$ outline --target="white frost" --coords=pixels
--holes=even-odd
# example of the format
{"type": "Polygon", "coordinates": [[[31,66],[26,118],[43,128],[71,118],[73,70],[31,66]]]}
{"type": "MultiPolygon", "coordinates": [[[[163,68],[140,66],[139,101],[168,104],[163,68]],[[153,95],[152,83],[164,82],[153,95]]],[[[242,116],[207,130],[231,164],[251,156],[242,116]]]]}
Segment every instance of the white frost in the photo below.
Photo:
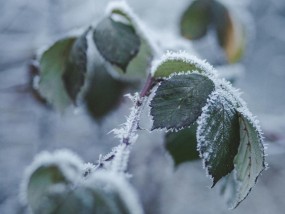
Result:
{"type": "Polygon", "coordinates": [[[114,158],[111,163],[110,170],[113,172],[121,173],[124,174],[127,168],[128,161],[130,152],[129,148],[125,147],[127,146],[123,144],[120,144],[120,145],[116,147],[116,150],[114,158]]]}
{"type": "Polygon", "coordinates": [[[143,211],[137,195],[135,191],[131,185],[128,182],[125,177],[120,174],[118,174],[113,172],[101,171],[100,171],[95,173],[87,180],[84,183],[86,186],[96,191],[96,187],[102,188],[102,187],[106,190],[111,192],[113,191],[117,192],[124,203],[132,214],[143,214],[143,211]]]}
{"type": "Polygon", "coordinates": [[[215,76],[217,75],[215,70],[210,64],[205,61],[207,60],[202,60],[192,55],[185,51],[171,52],[173,51],[167,51],[161,58],[154,61],[151,68],[151,73],[153,77],[154,75],[154,74],[159,66],[160,66],[164,63],[171,60],[173,61],[177,60],[178,61],[182,61],[186,63],[192,64],[199,68],[211,76],[215,76]]]}
{"type": "Polygon", "coordinates": [[[45,151],[42,152],[37,155],[31,165],[26,169],[24,177],[20,187],[21,191],[20,192],[20,199],[23,204],[27,204],[27,190],[30,178],[33,173],[40,167],[44,166],[46,167],[54,165],[58,166],[64,175],[66,179],[73,183],[78,181],[79,180],[81,175],[80,173],[84,163],[83,162],[77,155],[72,152],[68,150],[64,149],[65,150],[58,150],[53,153],[52,153],[45,151]]]}

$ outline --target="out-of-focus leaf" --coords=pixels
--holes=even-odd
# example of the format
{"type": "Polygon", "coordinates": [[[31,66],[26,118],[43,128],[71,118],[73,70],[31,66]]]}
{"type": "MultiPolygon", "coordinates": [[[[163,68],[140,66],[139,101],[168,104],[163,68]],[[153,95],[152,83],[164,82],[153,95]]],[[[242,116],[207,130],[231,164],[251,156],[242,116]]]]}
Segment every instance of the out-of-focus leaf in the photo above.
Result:
{"type": "Polygon", "coordinates": [[[124,90],[127,86],[127,84],[117,80],[112,77],[107,70],[106,66],[101,63],[95,65],[93,72],[90,75],[88,82],[88,86],[84,97],[88,111],[96,119],[100,119],[116,107],[120,100],[122,96],[124,90]]]}
{"type": "Polygon", "coordinates": [[[243,26],[238,21],[238,20],[233,17],[225,6],[219,2],[214,0],[213,2],[212,0],[212,5],[213,21],[215,29],[216,29],[218,41],[220,45],[224,50],[227,58],[230,63],[234,63],[238,61],[242,56],[244,52],[245,46],[245,34],[243,26]]]}
{"type": "Polygon", "coordinates": [[[219,94],[211,95],[211,98],[208,102],[199,120],[198,125],[198,146],[200,153],[204,160],[205,166],[208,172],[213,179],[213,186],[223,177],[230,173],[234,168],[234,159],[238,151],[239,144],[240,140],[239,131],[239,123],[238,114],[233,103],[232,104],[231,100],[224,96],[219,94]]]}
{"type": "Polygon", "coordinates": [[[53,107],[62,112],[71,102],[69,97],[67,93],[62,80],[62,76],[66,68],[66,63],[69,57],[70,52],[76,39],[76,38],[72,37],[58,41],[47,50],[43,54],[40,60],[40,71],[39,92],[53,107]]]}
{"type": "Polygon", "coordinates": [[[83,178],[82,169],[83,164],[80,159],[69,152],[56,152],[55,154],[45,153],[38,156],[34,162],[29,168],[28,172],[27,183],[25,186],[26,199],[33,213],[50,214],[76,214],[80,213],[91,214],[97,213],[104,214],[142,214],[142,209],[135,192],[133,188],[121,174],[116,174],[104,171],[100,171],[83,178]]]}
{"type": "Polygon", "coordinates": [[[206,34],[211,21],[211,1],[209,0],[195,0],[187,9],[182,16],[180,23],[180,27],[181,35],[186,38],[191,40],[198,39],[202,37],[206,34]]]}
{"type": "Polygon", "coordinates": [[[86,32],[75,41],[71,50],[69,56],[65,70],[63,75],[63,79],[67,92],[72,100],[76,102],[77,95],[79,92],[84,83],[85,79],[85,74],[87,70],[87,40],[86,36],[89,31],[89,28],[86,32]]]}
{"type": "Polygon", "coordinates": [[[206,104],[209,94],[213,91],[215,87],[213,82],[207,77],[199,74],[193,73],[194,74],[189,74],[173,75],[170,79],[164,80],[158,88],[153,99],[152,100],[150,105],[151,107],[151,114],[153,117],[153,125],[152,129],[166,128],[167,129],[178,129],[187,127],[193,124],[202,113],[202,109],[206,104]]]}
{"type": "Polygon", "coordinates": [[[105,172],[100,172],[96,174],[98,175],[91,176],[87,182],[86,186],[93,190],[94,198],[94,213],[119,214],[142,214],[142,210],[140,202],[139,202],[135,191],[129,183],[125,178],[120,176],[113,173],[105,172]]]}
{"type": "Polygon", "coordinates": [[[108,17],[102,20],[97,26],[94,31],[93,36],[94,41],[100,53],[106,60],[112,64],[116,65],[120,68],[125,72],[127,67],[130,62],[138,53],[140,48],[141,42],[139,37],[136,33],[134,28],[130,25],[118,21],[114,21],[112,18],[108,17]]]}
{"type": "Polygon", "coordinates": [[[113,70],[114,71],[112,75],[120,80],[129,81],[136,81],[141,80],[146,78],[148,70],[149,70],[152,60],[154,57],[154,52],[155,52],[148,39],[143,35],[142,34],[142,30],[137,22],[138,21],[134,19],[133,15],[128,14],[128,12],[119,7],[120,8],[114,7],[110,13],[110,15],[111,19],[116,20],[120,20],[129,25],[130,26],[132,26],[135,31],[140,39],[141,43],[139,50],[137,54],[129,63],[126,68],[126,70],[124,70],[120,67],[115,65],[112,66],[113,70]]]}
{"type": "Polygon", "coordinates": [[[206,35],[208,29],[212,27],[215,32],[216,32],[219,45],[223,48],[227,59],[229,63],[234,63],[240,60],[244,53],[245,47],[245,31],[244,27],[234,15],[229,10],[229,9],[220,2],[216,0],[194,0],[190,5],[183,15],[181,19],[180,26],[180,31],[182,36],[186,38],[191,40],[198,39],[206,35]]]}
{"type": "Polygon", "coordinates": [[[147,74],[148,69],[150,68],[151,62],[153,58],[153,51],[149,44],[144,40],[142,38],[140,49],[137,55],[130,62],[127,67],[125,72],[120,68],[116,66],[112,66],[117,73],[118,79],[127,80],[125,81],[140,80],[145,79],[147,74]]]}
{"type": "Polygon", "coordinates": [[[197,124],[195,124],[190,127],[184,129],[177,132],[168,132],[165,137],[165,145],[167,150],[170,154],[174,160],[175,166],[177,166],[183,163],[199,159],[199,154],[197,150],[196,132],[197,128],[197,124]]]}
{"type": "Polygon", "coordinates": [[[60,170],[58,166],[54,165],[50,166],[42,166],[35,170],[31,176],[28,184],[27,195],[28,197],[28,201],[32,209],[36,213],[40,211],[41,210],[42,202],[46,196],[46,194],[51,185],[62,183],[68,183],[68,182],[61,170],[60,170]]]}

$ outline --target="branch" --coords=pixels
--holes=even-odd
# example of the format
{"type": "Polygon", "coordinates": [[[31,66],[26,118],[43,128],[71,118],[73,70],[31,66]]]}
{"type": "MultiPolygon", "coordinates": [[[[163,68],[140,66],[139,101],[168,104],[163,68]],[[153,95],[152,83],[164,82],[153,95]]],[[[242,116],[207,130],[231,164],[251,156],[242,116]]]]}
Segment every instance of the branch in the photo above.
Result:
{"type": "Polygon", "coordinates": [[[123,124],[121,128],[112,130],[116,137],[120,140],[120,144],[112,149],[112,152],[99,159],[98,164],[95,168],[97,169],[102,168],[107,164],[105,163],[111,162],[111,170],[115,172],[125,172],[127,165],[130,150],[130,146],[136,142],[138,136],[136,131],[139,130],[139,126],[140,116],[151,90],[155,84],[153,77],[149,75],[144,86],[142,90],[139,94],[137,93],[132,96],[128,95],[129,98],[133,101],[134,105],[131,109],[130,115],[128,116],[127,121],[123,124]]]}

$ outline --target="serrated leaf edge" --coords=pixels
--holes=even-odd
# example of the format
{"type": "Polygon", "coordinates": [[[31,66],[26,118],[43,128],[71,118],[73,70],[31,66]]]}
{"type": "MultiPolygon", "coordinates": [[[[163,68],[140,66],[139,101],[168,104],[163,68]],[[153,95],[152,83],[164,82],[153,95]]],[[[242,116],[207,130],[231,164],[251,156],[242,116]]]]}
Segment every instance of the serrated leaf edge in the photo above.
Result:
{"type": "Polygon", "coordinates": [[[163,56],[153,62],[151,68],[151,75],[154,76],[157,69],[163,64],[169,61],[181,61],[185,63],[193,64],[198,68],[200,69],[206,74],[213,77],[217,77],[217,73],[215,69],[205,60],[202,60],[192,55],[185,51],[181,51],[175,52],[171,51],[167,51],[163,56]]]}
{"type": "MultiPolygon", "coordinates": [[[[245,117],[248,121],[253,127],[257,133],[259,137],[259,141],[260,140],[258,145],[261,151],[263,151],[263,164],[262,168],[255,179],[255,184],[257,183],[258,178],[261,174],[262,172],[268,168],[268,165],[265,160],[266,154],[266,148],[264,145],[264,140],[263,133],[259,124],[259,122],[256,118],[256,117],[252,115],[252,114],[248,109],[247,107],[241,107],[237,109],[240,118],[241,117],[245,117]]],[[[249,194],[254,186],[254,185],[252,186],[251,186],[246,195],[242,198],[237,198],[235,203],[231,205],[230,209],[233,209],[237,207],[242,201],[246,199],[249,194]]],[[[235,182],[237,182],[238,187],[237,191],[239,191],[239,189],[241,186],[241,181],[238,180],[237,177],[236,165],[235,164],[234,175],[235,182]]]]}
{"type": "MultiPolygon", "coordinates": [[[[168,77],[163,80],[166,81],[170,79],[175,76],[181,75],[185,75],[198,74],[202,76],[206,77],[212,81],[214,85],[214,89],[212,93],[217,90],[216,89],[217,85],[215,84],[217,81],[215,77],[207,74],[202,73],[196,70],[192,71],[190,71],[173,73],[168,77]]],[[[161,128],[162,127],[158,128],[152,129],[149,131],[163,131],[167,133],[170,132],[177,132],[182,130],[186,128],[190,128],[193,124],[189,125],[178,128],[165,128],[167,127],[161,128]]],[[[151,109],[153,108],[151,105],[152,98],[155,97],[157,89],[158,89],[162,82],[159,82],[156,87],[153,88],[151,95],[150,104],[149,103],[150,108],[148,114],[152,125],[154,121],[153,116],[152,114],[151,116],[151,109]]],[[[210,93],[209,97],[211,95],[210,93]]],[[[203,106],[202,110],[204,108],[203,106]]],[[[208,103],[208,98],[207,101],[208,103]]]]}
{"type": "Polygon", "coordinates": [[[208,110],[209,106],[216,102],[217,99],[219,99],[219,97],[227,97],[228,94],[223,90],[220,88],[218,88],[210,94],[207,100],[207,104],[202,108],[202,113],[198,119],[197,122],[198,125],[196,133],[197,145],[197,150],[199,153],[199,155],[202,160],[203,168],[204,168],[206,172],[206,176],[210,178],[212,183],[214,183],[214,179],[213,176],[210,175],[208,167],[207,168],[206,163],[209,159],[209,156],[211,152],[210,150],[208,153],[202,153],[201,148],[203,142],[203,146],[207,146],[209,143],[205,141],[205,137],[201,134],[202,132],[202,124],[204,124],[206,119],[208,119],[210,115],[208,115],[208,110]]]}

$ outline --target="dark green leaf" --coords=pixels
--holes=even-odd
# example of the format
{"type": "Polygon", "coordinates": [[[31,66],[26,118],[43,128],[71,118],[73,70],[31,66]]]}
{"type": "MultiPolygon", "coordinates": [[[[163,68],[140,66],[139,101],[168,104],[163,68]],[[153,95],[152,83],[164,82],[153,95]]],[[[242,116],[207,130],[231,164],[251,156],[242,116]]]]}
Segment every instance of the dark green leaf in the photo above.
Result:
{"type": "Polygon", "coordinates": [[[205,76],[194,73],[192,74],[188,74],[174,75],[169,79],[162,82],[158,88],[154,97],[150,104],[151,108],[151,114],[153,117],[153,125],[152,129],[166,128],[169,129],[178,129],[187,127],[193,124],[197,119],[201,115],[203,106],[205,106],[207,99],[209,95],[215,88],[214,83],[210,79],[205,76]]]}
{"type": "Polygon", "coordinates": [[[65,71],[63,75],[63,79],[67,92],[72,100],[76,102],[77,95],[79,92],[84,83],[85,78],[85,74],[87,70],[87,40],[86,36],[89,31],[89,28],[82,36],[77,39],[73,45],[73,46],[70,53],[65,71]]]}
{"type": "Polygon", "coordinates": [[[225,96],[220,92],[215,92],[211,97],[206,107],[203,111],[202,115],[198,123],[198,131],[197,136],[199,136],[198,140],[199,150],[204,160],[205,166],[208,172],[213,178],[213,186],[224,176],[230,173],[234,168],[234,158],[237,154],[240,140],[239,129],[239,123],[238,114],[232,102],[225,96]]]}
{"type": "Polygon", "coordinates": [[[71,102],[68,95],[66,91],[62,80],[62,76],[65,70],[67,61],[71,50],[76,39],[77,38],[67,38],[57,42],[44,52],[40,60],[40,73],[39,92],[51,105],[62,112],[71,102]]]}
{"type": "Polygon", "coordinates": [[[127,84],[119,81],[113,78],[108,72],[105,65],[100,63],[97,63],[90,76],[88,81],[89,81],[87,90],[84,98],[86,102],[87,108],[90,114],[96,119],[100,119],[116,107],[120,100],[122,96],[123,92],[127,85],[127,84]]]}
{"type": "MultiPolygon", "coordinates": [[[[149,40],[142,35],[137,35],[140,37],[141,43],[139,51],[135,57],[130,61],[126,69],[127,70],[123,70],[119,67],[114,65],[113,67],[116,73],[115,77],[121,80],[131,81],[135,81],[145,79],[147,75],[149,69],[155,52],[152,46],[150,45],[149,40]]],[[[114,6],[110,12],[110,17],[116,16],[115,17],[125,21],[125,23],[127,23],[133,27],[136,32],[138,32],[142,29],[139,28],[139,22],[138,24],[136,19],[135,21],[132,16],[126,10],[122,10],[122,9],[123,8],[114,6]]]]}
{"type": "Polygon", "coordinates": [[[197,146],[196,135],[197,125],[195,124],[190,127],[191,128],[186,128],[177,132],[168,132],[165,137],[165,143],[166,148],[172,157],[176,166],[177,166],[182,163],[199,159],[199,154],[197,150],[197,146]]]}
{"type": "Polygon", "coordinates": [[[206,34],[211,21],[211,1],[209,0],[195,0],[187,9],[182,16],[180,23],[180,29],[182,36],[191,40],[198,39],[202,37],[206,34]]]}
{"type": "Polygon", "coordinates": [[[118,79],[129,81],[136,80],[140,80],[145,79],[147,74],[148,70],[150,67],[153,57],[153,51],[148,42],[142,39],[140,49],[138,53],[135,57],[135,58],[131,60],[126,69],[126,71],[124,71],[120,68],[116,66],[112,66],[118,74],[118,79]]]}
{"type": "Polygon", "coordinates": [[[237,207],[241,201],[245,199],[255,184],[260,174],[265,168],[264,151],[261,134],[255,125],[254,126],[255,122],[250,119],[252,117],[245,116],[243,112],[239,112],[240,134],[240,145],[238,149],[238,152],[234,160],[236,174],[235,174],[237,182],[237,187],[233,193],[230,197],[229,202],[230,206],[233,208],[237,207]]]}
{"type": "Polygon", "coordinates": [[[99,23],[94,31],[93,36],[94,41],[98,49],[101,54],[106,60],[112,64],[116,65],[126,72],[126,69],[131,60],[136,56],[139,51],[140,47],[140,39],[132,26],[119,22],[114,21],[110,18],[105,18],[99,23]]]}

